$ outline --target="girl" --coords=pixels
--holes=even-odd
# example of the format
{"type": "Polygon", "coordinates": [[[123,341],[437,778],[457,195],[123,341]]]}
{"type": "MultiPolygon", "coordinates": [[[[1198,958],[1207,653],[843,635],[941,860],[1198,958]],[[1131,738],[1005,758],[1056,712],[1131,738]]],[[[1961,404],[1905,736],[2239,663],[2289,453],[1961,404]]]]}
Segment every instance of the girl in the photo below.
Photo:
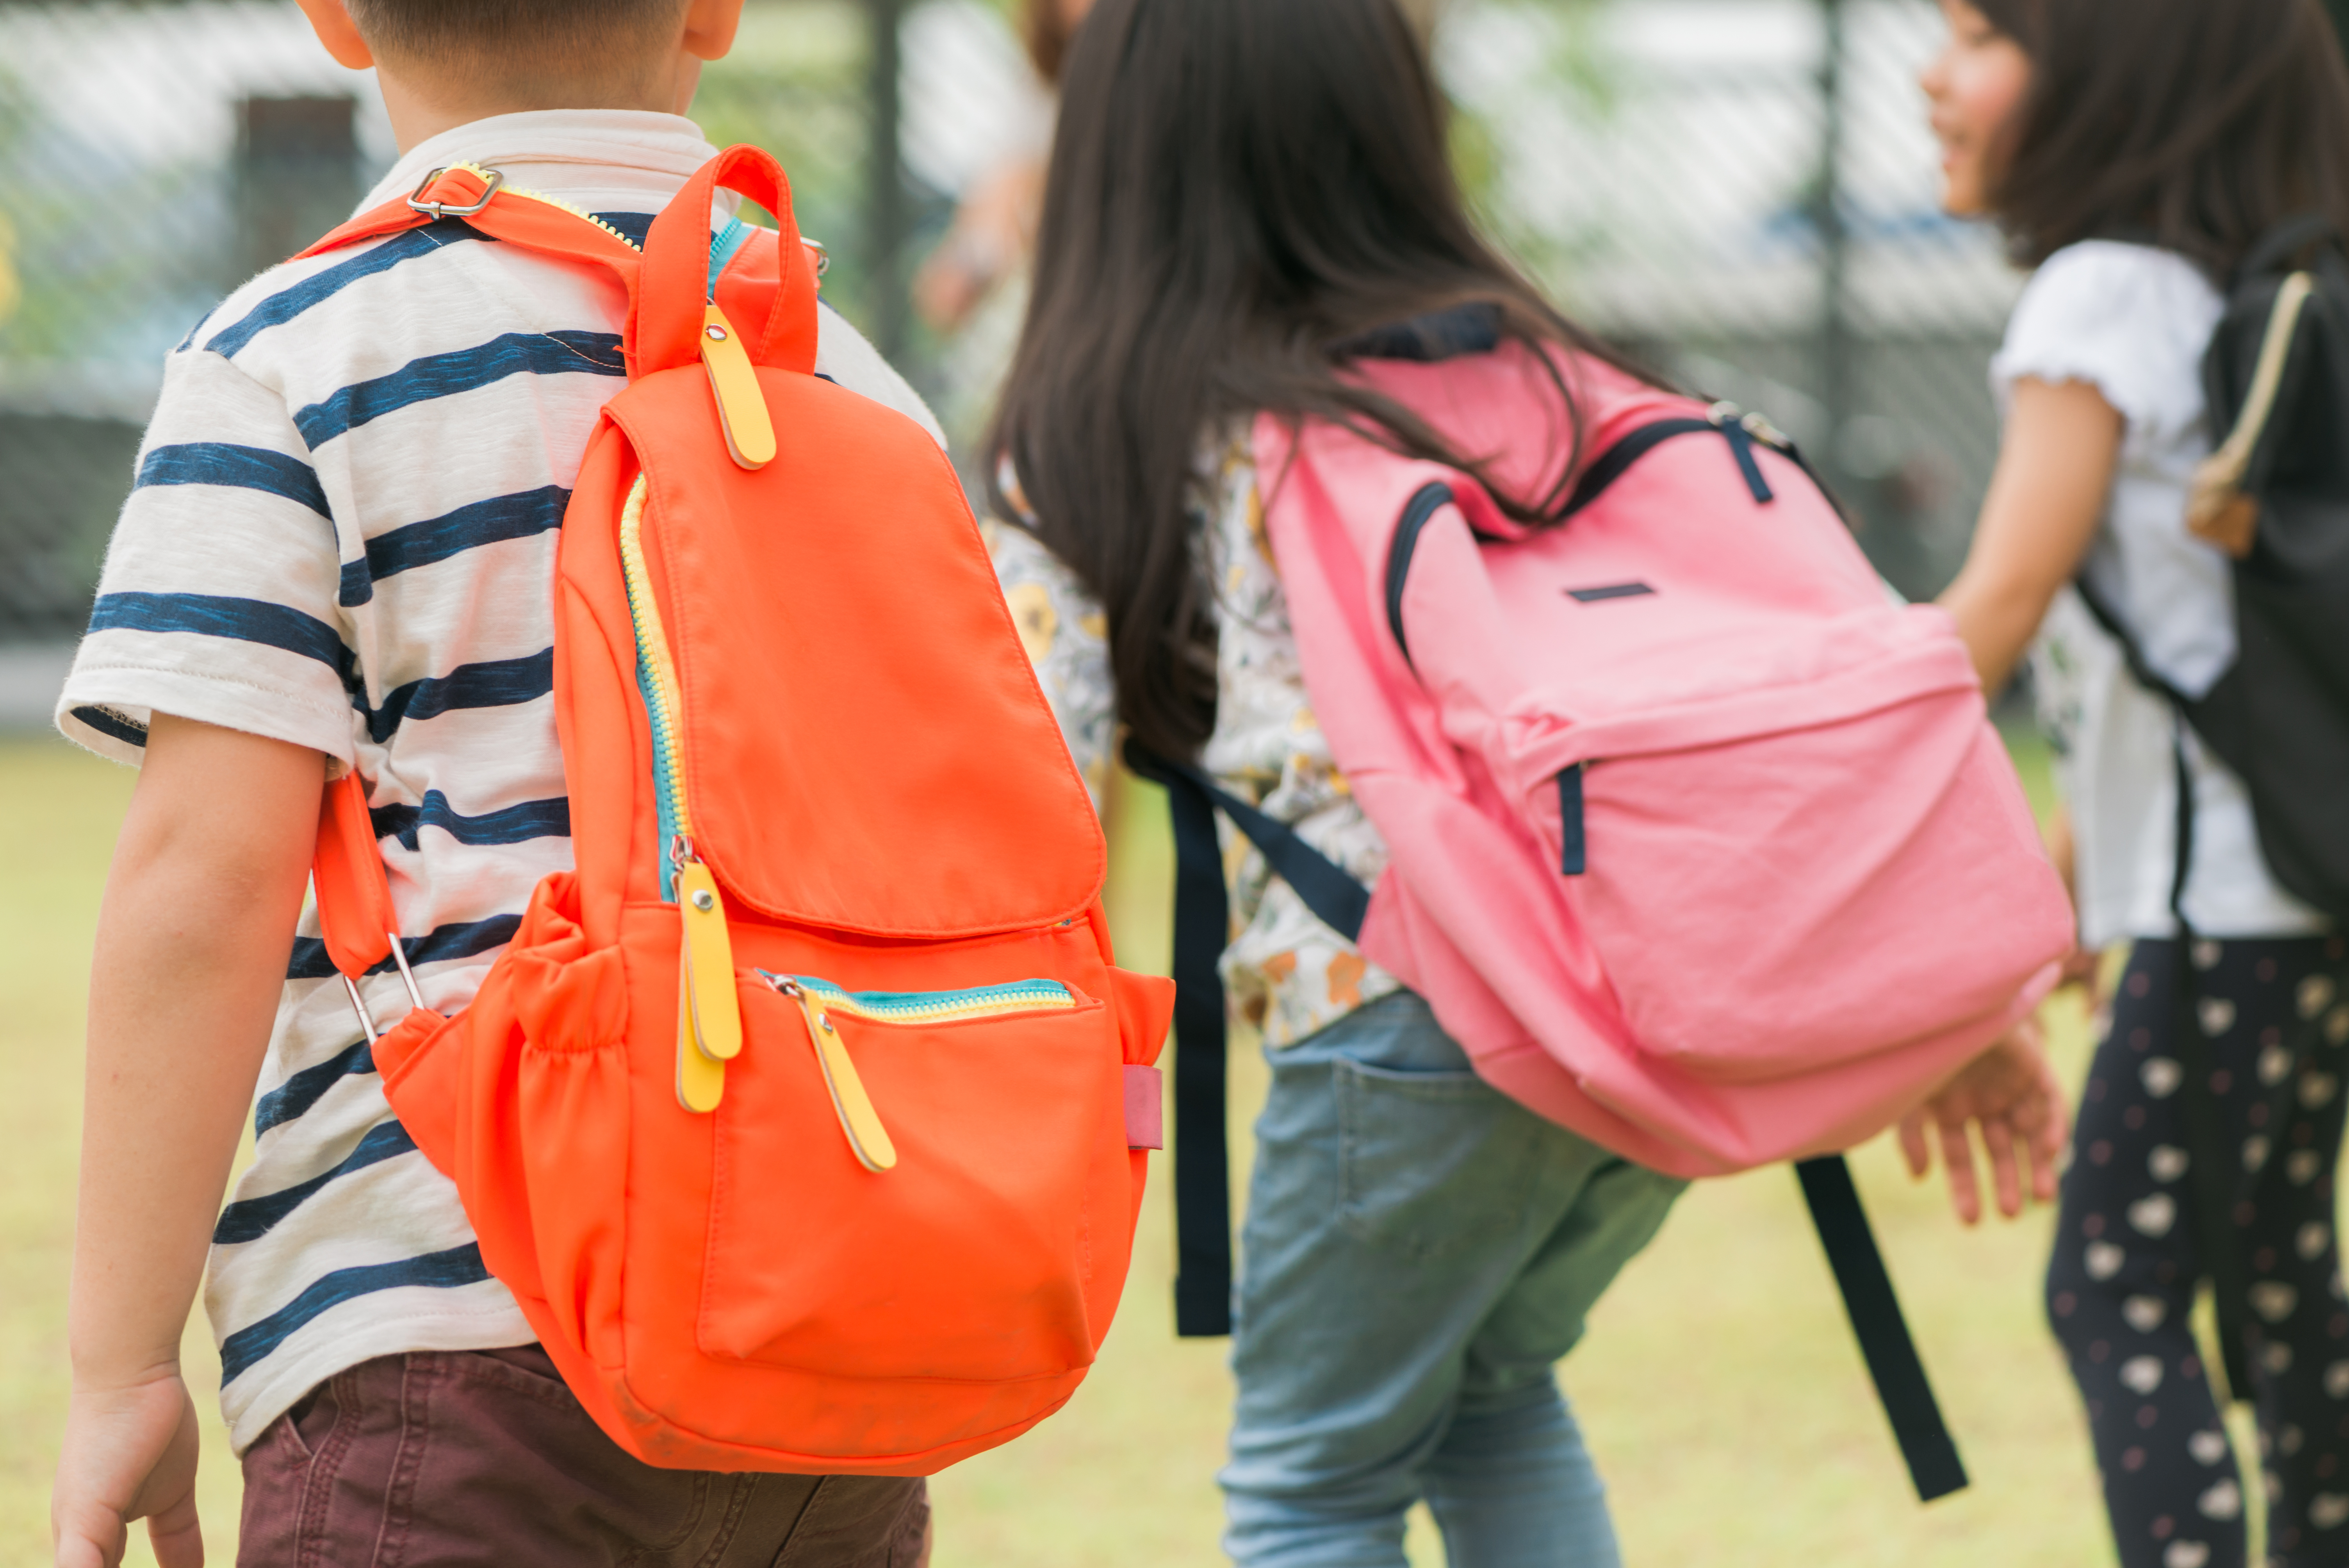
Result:
{"type": "MultiPolygon", "coordinates": [[[[998,566],[1058,715],[1098,795],[1119,725],[1153,753],[1201,764],[1367,883],[1385,866],[1387,847],[1337,772],[1308,698],[1268,542],[1247,433],[1257,411],[1351,418],[1408,451],[1483,473],[1483,454],[1452,452],[1411,412],[1346,378],[1348,362],[1379,356],[1432,359],[1522,343],[1543,352],[1565,438],[1541,457],[1546,490],[1505,502],[1528,521],[1553,511],[1578,476],[1577,387],[1637,378],[1561,316],[1475,233],[1447,162],[1438,95],[1398,0],[1101,0],[1075,39],[1042,218],[1030,312],[1000,412],[998,566]]],[[[1252,850],[1232,843],[1226,982],[1268,1047],[1273,1086],[1258,1126],[1235,1316],[1237,1411],[1226,1470],[1227,1552],[1245,1566],[1402,1568],[1405,1511],[1427,1499],[1456,1568],[1604,1568],[1619,1561],[1599,1481],[1552,1373],[1615,1273],[1652,1237],[1681,1187],[1534,1116],[1484,1085],[1423,1004],[1318,920],[1252,850]]]]}
{"type": "MultiPolygon", "coordinates": [[[[1391,324],[1459,305],[1485,348],[1499,336],[1598,353],[1475,235],[1447,166],[1436,91],[1397,0],[1101,0],[1075,41],[1046,197],[1030,314],[999,417],[995,448],[1007,457],[998,566],[1081,765],[1099,788],[1117,725],[1157,755],[1194,759],[1368,882],[1384,867],[1385,846],[1337,774],[1309,707],[1267,542],[1247,433],[1256,409],[1358,413],[1432,450],[1418,421],[1341,381],[1345,341],[1391,324]]],[[[1233,1356],[1239,1398],[1227,1469],[1227,1553],[1240,1564],[1402,1568],[1405,1512],[1426,1498],[1458,1568],[1618,1563],[1601,1485],[1552,1374],[1603,1288],[1657,1231],[1681,1184],[1619,1160],[1485,1088],[1425,1006],[1319,922],[1253,852],[1231,857],[1234,932],[1223,965],[1235,1004],[1260,1027],[1273,1070],[1245,1220],[1233,1356]]]]}
{"type": "Polygon", "coordinates": [[[2282,890],[2261,861],[2245,788],[2128,669],[2123,645],[2099,624],[2090,600],[2127,633],[2152,673],[2191,696],[2206,691],[2234,658],[2227,559],[2188,531],[2188,481],[2213,445],[2199,373],[2230,271],[2274,225],[2313,211],[2349,236],[2349,71],[2317,0],[1945,0],[1951,41],[1922,79],[1944,155],[1949,211],[1995,218],[2033,274],[1992,370],[2007,423],[2002,452],[1967,566],[1945,596],[1989,688],[2002,688],[2035,635],[2034,676],[2063,758],[2084,949],[2132,944],[2110,1026],[2089,1073],[2048,1281],[2048,1306],[2085,1399],[2123,1564],[2132,1568],[2234,1568],[2245,1561],[2247,1507],[2267,1501],[2271,1562],[2288,1566],[2349,1563],[2349,1329],[2332,1222],[2349,1016],[2344,944],[2323,918],[2282,890]],[[2200,1278],[2234,1282],[2220,1318],[2243,1323],[2243,1359],[2258,1405],[2264,1486],[2239,1479],[2189,1317],[2200,1278]],[[2194,1160],[2195,1130],[2225,1161],[2194,1160]],[[2191,792],[2181,832],[2179,779],[2191,792]]]}

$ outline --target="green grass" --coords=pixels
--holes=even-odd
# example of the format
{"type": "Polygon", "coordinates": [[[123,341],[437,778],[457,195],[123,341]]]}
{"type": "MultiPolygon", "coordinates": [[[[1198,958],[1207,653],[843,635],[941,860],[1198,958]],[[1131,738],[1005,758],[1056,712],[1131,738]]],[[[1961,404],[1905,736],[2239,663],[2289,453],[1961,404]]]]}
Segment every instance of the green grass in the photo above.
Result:
{"type": "MultiPolygon", "coordinates": [[[[1971,1491],[1927,1509],[1916,1505],[1872,1398],[1791,1176],[1781,1169],[1699,1186],[1608,1297],[1562,1375],[1609,1484],[1631,1568],[1806,1568],[1899,1563],[1905,1568],[2075,1568],[2110,1562],[2081,1415],[2037,1306],[2050,1216],[1961,1233],[1938,1188],[1912,1186],[1882,1140],[1855,1161],[1903,1297],[1976,1481],[1971,1491]]],[[[101,880],[130,776],[48,742],[0,744],[0,1568],[47,1563],[47,1491],[65,1396],[64,1300],[78,1104],[83,985],[101,880]]],[[[1229,1389],[1221,1344],[1174,1340],[1169,1302],[1171,1230],[1163,1172],[1148,1205],[1125,1305],[1098,1367],[1068,1409],[1021,1441],[938,1478],[939,1568],[1168,1568],[1219,1563],[1216,1487],[1229,1389]]],[[[1164,966],[1166,941],[1164,820],[1148,791],[1130,785],[1119,799],[1111,912],[1130,965],[1164,966]]],[[[215,1425],[203,1486],[215,1562],[231,1558],[237,1479],[215,1425]]],[[[1261,1064],[1236,1049],[1234,1124],[1243,1129],[1263,1090],[1261,1064]]],[[[2085,1061],[2084,1021],[2059,1004],[2057,1046],[2075,1079],[2085,1061]]],[[[191,1374],[207,1386],[216,1374],[202,1328],[191,1334],[191,1374]]],[[[1423,1517],[1413,1537],[1416,1564],[1443,1561],[1423,1517]]]]}
{"type": "MultiPolygon", "coordinates": [[[[65,1312],[81,1091],[83,1000],[101,883],[133,775],[55,742],[0,743],[0,1566],[24,1568],[48,1563],[47,1497],[67,1391],[65,1312]]],[[[213,1562],[233,1560],[239,1483],[222,1426],[208,1421],[202,1498],[213,1562]]],[[[186,1338],[185,1365],[204,1409],[218,1381],[217,1359],[200,1314],[186,1338]]],[[[140,1533],[129,1562],[152,1563],[140,1533]]]]}

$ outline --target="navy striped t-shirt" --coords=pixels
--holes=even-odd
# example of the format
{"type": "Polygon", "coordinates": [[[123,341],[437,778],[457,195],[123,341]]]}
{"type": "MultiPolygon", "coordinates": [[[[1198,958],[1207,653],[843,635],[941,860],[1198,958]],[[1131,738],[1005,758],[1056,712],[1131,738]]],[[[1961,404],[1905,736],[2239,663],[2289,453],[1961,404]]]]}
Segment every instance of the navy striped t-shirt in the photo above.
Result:
{"type": "MultiPolygon", "coordinates": [[[[539,880],[573,863],[553,700],[553,575],[557,530],[601,406],[625,384],[619,336],[626,299],[611,274],[523,252],[450,220],[274,270],[237,292],[172,354],[96,607],[58,711],[68,737],[135,764],[150,715],[162,712],[312,747],[364,777],[407,947],[431,1006],[461,1008],[512,933],[539,880]]],[[[314,1386],[358,1361],[405,1351],[495,1348],[534,1337],[511,1296],[486,1271],[451,1183],[424,1160],[388,1108],[352,1008],[305,915],[254,1109],[256,1155],[217,1222],[205,1299],[223,1357],[223,1408],[240,1452],[314,1386]]],[[[433,167],[472,160],[636,235],[713,151],[688,120],[601,110],[499,116],[434,138],[402,159],[367,205],[411,191],[433,167]]],[[[823,312],[818,371],[937,428],[921,402],[851,327],[823,312]]],[[[379,1018],[404,1013],[405,990],[388,975],[369,986],[379,1018]]]]}

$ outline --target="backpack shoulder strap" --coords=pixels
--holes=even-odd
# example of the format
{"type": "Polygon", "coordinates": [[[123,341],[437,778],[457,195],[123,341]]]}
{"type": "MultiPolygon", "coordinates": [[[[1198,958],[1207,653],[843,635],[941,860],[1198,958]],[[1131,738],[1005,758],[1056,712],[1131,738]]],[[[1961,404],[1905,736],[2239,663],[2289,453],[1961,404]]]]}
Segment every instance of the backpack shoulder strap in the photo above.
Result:
{"type": "Polygon", "coordinates": [[[402,976],[415,1008],[426,1006],[404,949],[363,781],[355,770],[329,782],[325,788],[312,868],[312,880],[326,951],[344,985],[371,1046],[381,1033],[359,990],[359,982],[390,965],[402,976]]]}
{"type": "Polygon", "coordinates": [[[2097,625],[2116,644],[2130,676],[2147,691],[2181,709],[2189,705],[2189,699],[2171,684],[2150,667],[2137,641],[2100,591],[2095,587],[2084,570],[2074,578],[2072,586],[2097,625]]]}
{"type": "Polygon", "coordinates": [[[2275,272],[2298,253],[2317,243],[2339,239],[2333,220],[2323,212],[2309,211],[2283,220],[2259,240],[2234,270],[2232,281],[2237,286],[2264,273],[2275,272]]]}
{"type": "Polygon", "coordinates": [[[633,293],[643,253],[623,235],[584,212],[545,197],[523,195],[507,187],[502,172],[468,163],[433,170],[411,195],[390,201],[337,227],[294,258],[298,261],[439,222],[456,220],[492,237],[538,251],[610,267],[622,274],[633,293]]]}
{"type": "MultiPolygon", "coordinates": [[[[2174,791],[2173,866],[2168,903],[2177,927],[2177,1000],[2180,1054],[2192,1083],[2201,1083],[2208,1074],[2207,1050],[2194,1016],[2199,996],[2190,952],[2198,937],[2184,906],[2196,844],[2197,792],[2184,738],[2199,706],[2149,667],[2137,641],[2083,573],[2074,585],[2091,615],[2119,647],[2131,677],[2171,707],[2174,791]]],[[[2193,1185],[2194,1219],[2199,1236],[2228,1238],[2233,1233],[2232,1193],[2207,1173],[2227,1169],[2230,1156],[2208,1097],[2191,1093],[2181,1102],[2188,1142],[2197,1168],[2206,1175],[2193,1185]]],[[[2204,1269],[2212,1281],[2222,1359],[2230,1392],[2238,1399],[2249,1389],[2247,1293],[2241,1261],[2233,1245],[2204,1243],[2204,1269]]]]}

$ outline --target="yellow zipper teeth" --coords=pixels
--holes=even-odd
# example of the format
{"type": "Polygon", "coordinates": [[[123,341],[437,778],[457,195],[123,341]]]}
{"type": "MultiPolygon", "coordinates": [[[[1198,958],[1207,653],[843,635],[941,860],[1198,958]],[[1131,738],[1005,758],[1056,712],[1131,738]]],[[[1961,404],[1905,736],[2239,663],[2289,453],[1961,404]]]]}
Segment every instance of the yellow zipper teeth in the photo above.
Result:
{"type": "Polygon", "coordinates": [[[681,776],[681,704],[678,683],[660,614],[652,590],[640,532],[648,498],[648,481],[641,473],[633,486],[620,519],[619,542],[626,583],[639,646],[647,660],[654,689],[651,720],[659,728],[666,758],[676,831],[690,839],[693,832],[681,776]]]}
{"type": "MultiPolygon", "coordinates": [[[[641,253],[641,247],[626,234],[600,218],[571,203],[544,193],[506,183],[498,188],[504,192],[549,205],[588,222],[641,253]]],[[[450,166],[451,170],[460,170],[472,173],[487,185],[492,171],[474,163],[460,163],[450,166]]]]}
{"type": "MultiPolygon", "coordinates": [[[[642,521],[648,497],[647,480],[640,474],[630,493],[620,521],[620,542],[625,578],[639,644],[652,671],[656,699],[652,719],[660,730],[667,758],[675,824],[679,834],[691,837],[690,820],[679,773],[680,711],[679,688],[659,612],[651,589],[641,542],[642,521]]],[[[498,191],[554,207],[600,230],[641,254],[641,245],[596,215],[562,199],[511,183],[499,183],[498,191]]],[[[492,181],[492,171],[476,163],[463,162],[450,167],[472,173],[486,185],[492,181]]]]}

